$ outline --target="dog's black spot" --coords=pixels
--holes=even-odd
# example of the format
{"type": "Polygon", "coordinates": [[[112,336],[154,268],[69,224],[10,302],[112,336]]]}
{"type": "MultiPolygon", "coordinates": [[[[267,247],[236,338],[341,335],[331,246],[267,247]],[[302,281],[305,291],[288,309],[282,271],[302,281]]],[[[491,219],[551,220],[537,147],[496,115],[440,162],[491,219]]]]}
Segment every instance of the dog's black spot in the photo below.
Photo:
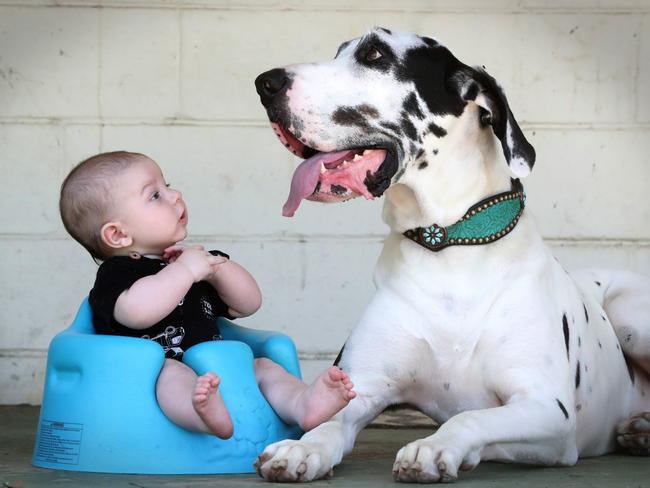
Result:
{"type": "Polygon", "coordinates": [[[584,366],[585,373],[587,373],[589,370],[588,366],[586,363],[584,366]]]}
{"type": "Polygon", "coordinates": [[[601,286],[601,282],[597,281],[594,281],[597,286],[601,286]]]}
{"type": "Polygon", "coordinates": [[[403,108],[407,113],[416,117],[419,119],[424,119],[424,115],[420,109],[416,94],[412,91],[405,99],[403,103],[403,108]]]}
{"type": "Polygon", "coordinates": [[[367,116],[371,118],[378,118],[379,116],[379,112],[377,108],[371,105],[367,104],[361,104],[356,107],[357,110],[362,114],[367,116]]]}
{"type": "Polygon", "coordinates": [[[379,123],[379,125],[395,133],[395,135],[400,136],[401,136],[402,132],[401,128],[398,125],[391,122],[385,121],[383,121],[379,123]]]}
{"type": "Polygon", "coordinates": [[[585,305],[583,302],[583,306],[586,322],[589,322],[589,318],[587,310],[585,305]]]}
{"type": "Polygon", "coordinates": [[[563,331],[566,349],[567,351],[567,356],[569,359],[569,328],[567,319],[566,314],[564,314],[562,319],[563,325],[563,331]]]}
{"type": "Polygon", "coordinates": [[[633,366],[631,361],[628,356],[624,355],[624,357],[628,371],[630,378],[631,381],[634,386],[635,383],[635,376],[633,366]]]}
{"type": "Polygon", "coordinates": [[[450,387],[450,383],[444,383],[444,385],[443,386],[446,391],[449,391],[450,387]]]}
{"type": "Polygon", "coordinates": [[[417,151],[417,146],[412,142],[410,142],[409,147],[410,150],[410,154],[415,154],[417,151]]]}
{"type": "Polygon", "coordinates": [[[440,138],[446,136],[447,132],[445,129],[432,122],[432,123],[429,124],[428,129],[429,132],[434,134],[436,137],[440,138]]]}
{"type": "Polygon", "coordinates": [[[438,154],[438,149],[433,149],[432,152],[435,156],[436,155],[438,154]]]}
{"type": "Polygon", "coordinates": [[[461,115],[467,102],[462,99],[456,91],[448,89],[448,83],[450,74],[455,72],[464,65],[454,57],[448,49],[440,45],[424,40],[427,45],[413,48],[406,52],[402,62],[396,67],[395,74],[398,80],[406,83],[413,82],[417,92],[431,113],[442,115],[451,114],[455,116],[461,115]]]}
{"type": "Polygon", "coordinates": [[[581,377],[580,378],[581,373],[580,368],[580,363],[578,360],[577,364],[575,378],[575,388],[578,389],[580,385],[580,381],[581,377]]]}
{"type": "Polygon", "coordinates": [[[598,345],[600,349],[602,349],[602,345],[600,341],[598,341],[598,345]]]}
{"type": "Polygon", "coordinates": [[[576,407],[576,411],[579,412],[581,411],[582,407],[582,405],[581,404],[577,404],[576,407]]]}
{"type": "Polygon", "coordinates": [[[419,164],[418,169],[423,170],[421,169],[425,169],[428,165],[428,162],[426,161],[424,161],[419,164]]]}
{"type": "Polygon", "coordinates": [[[401,126],[404,133],[409,139],[413,140],[417,140],[417,131],[415,127],[409,119],[405,115],[403,111],[401,122],[401,126]]]}
{"type": "Polygon", "coordinates": [[[581,337],[578,337],[578,347],[581,347],[581,337]]]}
{"type": "Polygon", "coordinates": [[[345,346],[345,342],[344,344],[337,356],[333,364],[334,366],[338,366],[338,363],[339,365],[345,346]]]}
{"type": "Polygon", "coordinates": [[[416,160],[422,158],[425,154],[425,153],[424,149],[421,148],[417,153],[415,157],[416,160]]]}
{"type": "Polygon", "coordinates": [[[392,32],[388,29],[381,27],[380,26],[380,30],[389,35],[392,35],[392,32]]]}
{"type": "Polygon", "coordinates": [[[342,195],[344,194],[348,191],[346,187],[338,185],[331,185],[331,192],[336,195],[342,195]]]}
{"type": "Polygon", "coordinates": [[[606,322],[607,320],[605,316],[603,315],[601,315],[602,320],[606,322]]]}
{"type": "Polygon", "coordinates": [[[568,412],[562,402],[558,399],[556,399],[558,405],[565,417],[568,421],[569,416],[568,412]]]}
{"type": "Polygon", "coordinates": [[[334,111],[331,117],[333,122],[339,125],[348,126],[356,126],[369,129],[369,125],[367,119],[357,107],[341,106],[334,111]]]}

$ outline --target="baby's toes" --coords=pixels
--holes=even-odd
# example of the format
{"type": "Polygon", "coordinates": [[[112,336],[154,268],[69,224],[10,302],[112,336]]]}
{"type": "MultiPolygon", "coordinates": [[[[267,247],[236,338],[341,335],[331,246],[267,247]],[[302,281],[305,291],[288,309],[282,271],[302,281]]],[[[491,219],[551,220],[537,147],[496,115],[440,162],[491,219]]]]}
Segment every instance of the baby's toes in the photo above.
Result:
{"type": "Polygon", "coordinates": [[[349,377],[346,372],[341,369],[342,368],[337,368],[339,373],[340,373],[340,379],[345,383],[349,382],[350,381],[349,377]]]}
{"type": "Polygon", "coordinates": [[[202,394],[198,393],[199,394],[195,394],[193,398],[195,406],[196,405],[201,405],[206,403],[208,399],[208,397],[206,394],[202,394]]]}
{"type": "Polygon", "coordinates": [[[333,382],[338,382],[342,381],[344,377],[346,377],[345,373],[339,368],[334,366],[333,366],[328,369],[328,375],[329,379],[333,382]]]}

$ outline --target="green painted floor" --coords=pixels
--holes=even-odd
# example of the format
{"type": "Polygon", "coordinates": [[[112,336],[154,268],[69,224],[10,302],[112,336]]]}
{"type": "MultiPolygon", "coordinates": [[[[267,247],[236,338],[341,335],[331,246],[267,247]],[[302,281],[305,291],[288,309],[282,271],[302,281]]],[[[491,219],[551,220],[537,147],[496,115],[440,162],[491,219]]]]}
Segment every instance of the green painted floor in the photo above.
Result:
{"type": "MultiPolygon", "coordinates": [[[[30,463],[39,408],[26,406],[0,406],[0,488],[21,488],[58,486],[91,488],[108,487],[195,487],[222,486],[227,487],[270,486],[255,475],[181,476],[115,475],[53,471],[33,467],[30,463]]],[[[464,487],[613,487],[650,488],[650,458],[617,455],[582,460],[573,468],[542,468],[492,463],[483,463],[475,471],[461,474],[457,485],[464,487]]],[[[416,428],[368,428],[361,433],[354,450],[335,471],[333,478],[312,483],[312,487],[369,487],[400,486],[392,481],[391,469],[395,454],[404,443],[429,435],[432,429],[416,428]]]]}

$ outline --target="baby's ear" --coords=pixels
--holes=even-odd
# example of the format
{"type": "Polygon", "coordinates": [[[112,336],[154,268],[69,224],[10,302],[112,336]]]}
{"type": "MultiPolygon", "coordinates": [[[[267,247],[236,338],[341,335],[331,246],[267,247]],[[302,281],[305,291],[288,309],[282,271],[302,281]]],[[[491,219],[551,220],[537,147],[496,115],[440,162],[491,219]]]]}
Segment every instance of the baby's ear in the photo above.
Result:
{"type": "Polygon", "coordinates": [[[119,249],[127,247],[133,243],[133,239],[124,232],[119,222],[110,222],[103,225],[100,232],[101,239],[106,246],[113,249],[119,249]]]}

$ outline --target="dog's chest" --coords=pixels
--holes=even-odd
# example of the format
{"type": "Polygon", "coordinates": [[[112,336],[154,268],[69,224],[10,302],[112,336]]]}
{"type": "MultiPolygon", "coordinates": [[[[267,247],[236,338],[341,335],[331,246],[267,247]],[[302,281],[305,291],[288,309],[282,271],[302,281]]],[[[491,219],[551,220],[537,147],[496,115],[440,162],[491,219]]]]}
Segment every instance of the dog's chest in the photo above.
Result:
{"type": "MultiPolygon", "coordinates": [[[[436,332],[426,340],[420,339],[420,343],[426,342],[426,348],[421,344],[412,350],[415,355],[410,364],[418,364],[417,368],[410,369],[407,374],[409,381],[404,383],[404,396],[407,402],[416,406],[436,420],[442,422],[462,411],[500,406],[500,400],[486,384],[484,371],[489,362],[494,360],[494,352],[489,350],[481,335],[475,331],[466,330],[464,334],[451,333],[437,328],[436,332]]],[[[463,314],[467,320],[467,314],[463,314]]]]}

